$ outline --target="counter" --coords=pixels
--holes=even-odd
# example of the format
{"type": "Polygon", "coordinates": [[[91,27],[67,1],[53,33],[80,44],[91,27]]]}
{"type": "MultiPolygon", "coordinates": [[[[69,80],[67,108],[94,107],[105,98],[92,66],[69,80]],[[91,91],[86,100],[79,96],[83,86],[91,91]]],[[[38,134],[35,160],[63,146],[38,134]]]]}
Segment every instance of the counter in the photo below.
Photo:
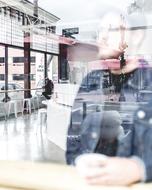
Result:
{"type": "Polygon", "coordinates": [[[66,146],[67,132],[70,121],[71,111],[72,106],[79,87],[78,85],[68,84],[56,84],[55,87],[54,93],[56,97],[54,102],[53,97],[49,102],[48,100],[47,109],[47,136],[49,140],[64,150],[66,149],[66,146]]]}
{"type": "Polygon", "coordinates": [[[23,190],[28,189],[33,190],[31,189],[38,190],[102,190],[148,190],[152,189],[152,184],[139,184],[133,185],[129,187],[120,187],[94,186],[90,186],[86,184],[84,180],[79,177],[75,168],[70,166],[62,165],[50,164],[36,163],[20,161],[0,161],[0,190],[23,190]]]}

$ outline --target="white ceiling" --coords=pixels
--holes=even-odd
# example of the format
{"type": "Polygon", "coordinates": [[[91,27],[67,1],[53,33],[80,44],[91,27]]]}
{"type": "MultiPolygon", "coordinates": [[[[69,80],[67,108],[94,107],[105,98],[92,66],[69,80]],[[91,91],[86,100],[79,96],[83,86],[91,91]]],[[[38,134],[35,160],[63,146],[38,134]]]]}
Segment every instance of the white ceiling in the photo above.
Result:
{"type": "MultiPolygon", "coordinates": [[[[152,25],[152,23],[151,14],[147,16],[147,15],[141,13],[141,12],[133,14],[132,14],[128,16],[127,9],[127,7],[135,0],[42,0],[38,0],[39,6],[52,13],[59,17],[62,20],[58,23],[61,25],[65,25],[69,26],[76,25],[84,25],[84,22],[92,21],[96,22],[96,20],[101,19],[101,17],[109,12],[116,12],[120,15],[121,14],[126,15],[127,19],[131,24],[133,26],[148,25],[152,25]]],[[[147,13],[151,13],[152,7],[152,0],[136,0],[138,5],[143,6],[145,6],[143,10],[147,13]]],[[[33,2],[33,0],[29,1],[33,2]]]]}
{"type": "MultiPolygon", "coordinates": [[[[65,22],[69,22],[86,20],[93,19],[97,18],[109,10],[116,9],[118,9],[122,11],[123,12],[125,12],[127,6],[132,0],[87,0],[38,0],[39,4],[39,6],[61,18],[62,21],[65,22]]],[[[33,2],[32,0],[29,1],[33,2]]]]}

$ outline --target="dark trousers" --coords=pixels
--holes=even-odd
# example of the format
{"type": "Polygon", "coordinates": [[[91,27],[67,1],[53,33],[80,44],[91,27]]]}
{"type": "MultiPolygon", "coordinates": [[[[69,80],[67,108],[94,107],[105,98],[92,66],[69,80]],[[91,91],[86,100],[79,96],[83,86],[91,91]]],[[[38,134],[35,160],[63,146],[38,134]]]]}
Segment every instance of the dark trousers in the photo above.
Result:
{"type": "Polygon", "coordinates": [[[51,94],[49,94],[46,92],[42,92],[42,95],[47,99],[51,99],[51,94]]]}

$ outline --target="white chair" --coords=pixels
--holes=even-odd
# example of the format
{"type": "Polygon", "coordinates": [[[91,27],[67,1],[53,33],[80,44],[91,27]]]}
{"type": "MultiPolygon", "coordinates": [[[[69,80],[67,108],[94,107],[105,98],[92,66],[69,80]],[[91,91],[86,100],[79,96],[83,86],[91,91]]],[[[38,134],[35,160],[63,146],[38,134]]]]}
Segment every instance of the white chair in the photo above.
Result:
{"type": "Polygon", "coordinates": [[[23,104],[22,115],[24,111],[25,110],[31,114],[31,112],[32,106],[31,108],[32,104],[35,111],[35,109],[34,100],[33,102],[31,98],[26,98],[23,100],[23,104]],[[25,106],[26,104],[26,108],[25,106]]]}
{"type": "MultiPolygon", "coordinates": [[[[38,110],[38,126],[39,124],[41,131],[42,129],[42,120],[44,115],[46,121],[47,119],[47,106],[50,100],[44,100],[43,99],[42,104],[46,106],[46,108],[42,108],[38,110]]],[[[47,125],[47,122],[46,123],[47,125]]]]}
{"type": "Polygon", "coordinates": [[[3,115],[4,115],[5,119],[6,120],[7,120],[7,116],[6,105],[8,103],[4,102],[0,102],[0,114],[3,115]]]}
{"type": "MultiPolygon", "coordinates": [[[[42,108],[38,110],[38,126],[39,124],[41,131],[42,129],[42,124],[43,118],[45,118],[45,122],[46,122],[47,116],[47,109],[43,108],[42,108]]],[[[37,127],[37,129],[38,129],[38,128],[37,127]]]]}
{"type": "Polygon", "coordinates": [[[34,96],[30,99],[33,99],[30,101],[33,101],[34,108],[35,110],[37,104],[37,109],[39,109],[40,105],[39,107],[39,102],[41,97],[37,96],[34,96]],[[36,106],[35,103],[35,101],[36,102],[36,106]]]}
{"type": "Polygon", "coordinates": [[[15,117],[17,118],[17,101],[16,100],[12,100],[8,102],[8,112],[7,114],[8,118],[11,112],[11,108],[15,109],[14,110],[15,117]]]}

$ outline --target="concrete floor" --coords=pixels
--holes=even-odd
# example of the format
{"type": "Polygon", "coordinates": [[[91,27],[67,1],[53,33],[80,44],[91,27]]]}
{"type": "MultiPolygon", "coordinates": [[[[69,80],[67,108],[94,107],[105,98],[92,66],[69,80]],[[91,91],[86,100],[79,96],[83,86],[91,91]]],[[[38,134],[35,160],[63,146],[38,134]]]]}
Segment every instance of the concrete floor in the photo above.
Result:
{"type": "Polygon", "coordinates": [[[43,121],[42,128],[40,128],[40,124],[38,121],[38,112],[36,111],[31,114],[19,115],[17,119],[16,119],[12,116],[9,117],[7,121],[1,120],[0,123],[0,160],[28,160],[33,161],[50,162],[65,163],[65,157],[64,159],[65,152],[60,148],[54,144],[47,140],[46,131],[46,125],[45,121],[43,121]]]}

